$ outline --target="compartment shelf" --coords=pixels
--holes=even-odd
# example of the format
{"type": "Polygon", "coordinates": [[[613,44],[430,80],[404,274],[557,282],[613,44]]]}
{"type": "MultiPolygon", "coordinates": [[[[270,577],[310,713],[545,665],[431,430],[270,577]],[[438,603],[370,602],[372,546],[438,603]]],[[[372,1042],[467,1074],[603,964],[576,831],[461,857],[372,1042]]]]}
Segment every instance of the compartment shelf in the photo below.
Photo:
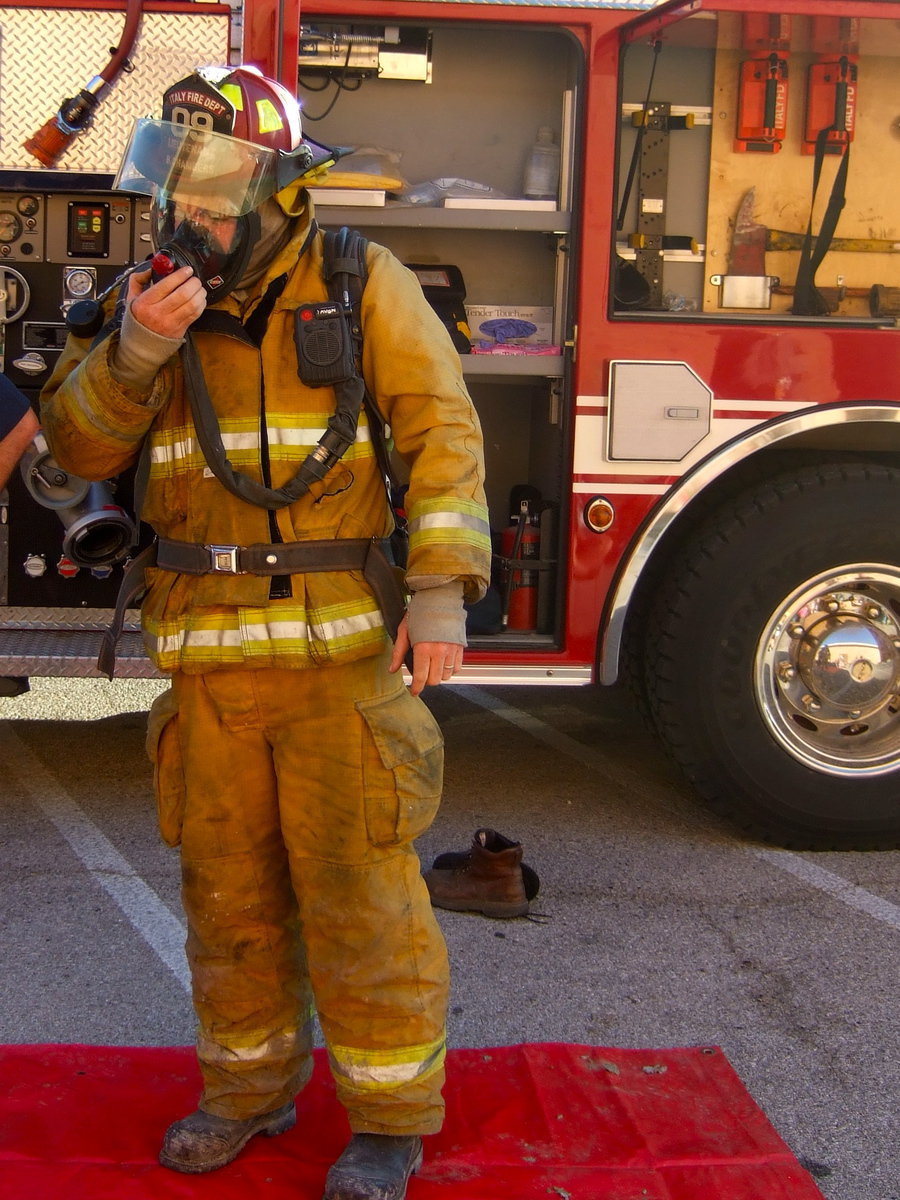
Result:
{"type": "MultiPolygon", "coordinates": [[[[323,226],[379,227],[419,229],[445,229],[567,233],[571,227],[571,214],[560,210],[446,209],[437,207],[395,206],[332,206],[321,203],[316,205],[316,215],[323,226]]],[[[312,193],[314,204],[316,199],[314,189],[312,193]]]]}
{"type": "Polygon", "coordinates": [[[530,378],[536,380],[563,376],[564,356],[546,355],[470,355],[466,354],[461,356],[464,377],[468,379],[483,379],[501,383],[505,381],[519,381],[530,378]]]}

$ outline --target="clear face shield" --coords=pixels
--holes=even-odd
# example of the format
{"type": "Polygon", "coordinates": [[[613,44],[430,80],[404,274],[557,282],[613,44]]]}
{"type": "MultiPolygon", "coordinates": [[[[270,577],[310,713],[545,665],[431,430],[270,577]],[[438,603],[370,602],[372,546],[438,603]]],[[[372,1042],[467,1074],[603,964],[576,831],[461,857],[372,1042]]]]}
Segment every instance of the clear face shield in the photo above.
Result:
{"type": "Polygon", "coordinates": [[[152,196],[151,235],[154,250],[168,254],[174,267],[189,265],[203,282],[212,301],[227,293],[240,279],[258,235],[255,209],[276,190],[276,152],[229,136],[145,117],[137,121],[113,187],[152,196]]]}
{"type": "Polygon", "coordinates": [[[226,135],[160,120],[143,118],[136,121],[113,188],[148,195],[163,194],[179,203],[191,204],[222,216],[238,217],[255,209],[277,189],[277,155],[273,150],[226,135]]]}

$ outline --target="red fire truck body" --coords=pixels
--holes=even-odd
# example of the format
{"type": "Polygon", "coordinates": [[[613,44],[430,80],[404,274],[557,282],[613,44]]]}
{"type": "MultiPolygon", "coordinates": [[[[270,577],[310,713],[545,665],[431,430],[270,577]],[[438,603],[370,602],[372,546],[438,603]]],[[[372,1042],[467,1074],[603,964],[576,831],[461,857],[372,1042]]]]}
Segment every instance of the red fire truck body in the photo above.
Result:
{"type": "MultiPolygon", "coordinates": [[[[706,802],[758,833],[796,846],[895,846],[900,830],[900,544],[894,512],[900,479],[900,142],[896,67],[900,58],[900,4],[890,0],[689,0],[538,4],[469,0],[246,0],[230,11],[232,59],[253,63],[298,92],[308,133],[355,150],[312,189],[321,225],[353,225],[409,262],[460,345],[464,373],[484,429],[497,569],[488,601],[471,613],[464,681],[492,684],[625,682],[706,802]]],[[[15,523],[30,521],[11,490],[4,615],[0,609],[0,670],[6,675],[95,673],[88,645],[109,604],[107,593],[71,600],[89,580],[64,579],[43,550],[44,574],[23,576],[15,523]],[[44,604],[34,597],[51,576],[54,593],[44,604]]],[[[34,193],[49,210],[61,190],[88,198],[101,194],[95,178],[26,168],[1,155],[0,210],[34,193]]],[[[23,374],[22,313],[6,322],[6,373],[35,394],[42,378],[23,374]]],[[[218,6],[148,4],[147,13],[210,20],[227,12],[218,6]]],[[[133,626],[118,672],[149,675],[133,626]]],[[[14,237],[4,265],[27,279],[31,265],[14,237]]],[[[97,130],[122,107],[115,90],[94,115],[97,130]]],[[[95,263],[97,289],[130,261],[95,263]]],[[[140,206],[124,220],[140,231],[140,206]]]]}

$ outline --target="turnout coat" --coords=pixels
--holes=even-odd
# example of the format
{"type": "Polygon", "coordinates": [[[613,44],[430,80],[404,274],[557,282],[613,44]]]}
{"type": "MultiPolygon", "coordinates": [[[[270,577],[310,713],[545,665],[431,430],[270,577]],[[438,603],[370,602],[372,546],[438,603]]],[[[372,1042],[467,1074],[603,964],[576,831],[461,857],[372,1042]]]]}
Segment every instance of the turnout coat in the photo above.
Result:
{"type": "MultiPolygon", "coordinates": [[[[394,523],[365,412],[361,413],[357,441],[312,490],[273,515],[274,531],[267,511],[235,497],[212,475],[199,446],[178,354],[164,364],[147,395],[116,381],[110,367],[119,334],[114,332],[97,346],[71,336],[41,399],[44,430],[61,467],[89,479],[108,479],[136,465],[145,438],[149,438],[149,476],[141,516],[161,537],[192,543],[241,546],[278,541],[388,537],[394,523]]],[[[414,589],[420,581],[462,578],[468,602],[483,596],[490,572],[490,534],[483,487],[483,452],[479,422],[463,381],[458,355],[439,319],[424,300],[417,279],[384,247],[369,243],[367,255],[369,278],[362,298],[363,374],[409,477],[406,505],[409,527],[407,578],[414,589]]],[[[294,338],[295,312],[300,305],[329,299],[322,275],[322,241],[307,197],[289,241],[242,304],[230,296],[206,311],[193,334],[228,458],[236,469],[275,488],[285,485],[318,441],[336,404],[332,387],[308,387],[299,379],[294,338]],[[243,329],[272,282],[287,276],[257,346],[243,329]]],[[[360,572],[344,571],[292,575],[289,597],[270,599],[271,578],[250,574],[185,575],[150,567],[143,609],[144,636],[150,657],[162,671],[205,672],[220,666],[299,667],[350,661],[381,652],[386,636],[381,610],[360,572]]]]}

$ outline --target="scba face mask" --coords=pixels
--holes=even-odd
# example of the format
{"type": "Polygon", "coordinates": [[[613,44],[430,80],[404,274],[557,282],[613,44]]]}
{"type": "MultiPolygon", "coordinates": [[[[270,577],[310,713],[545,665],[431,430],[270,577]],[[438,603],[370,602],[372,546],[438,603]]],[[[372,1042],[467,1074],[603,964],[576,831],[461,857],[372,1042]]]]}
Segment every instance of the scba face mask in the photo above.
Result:
{"type": "Polygon", "coordinates": [[[151,239],[156,252],[151,261],[154,279],[163,277],[179,267],[189,266],[204,285],[210,304],[230,293],[240,282],[260,234],[260,216],[254,211],[237,216],[214,213],[197,205],[186,204],[163,198],[154,201],[151,207],[151,239]]]}

